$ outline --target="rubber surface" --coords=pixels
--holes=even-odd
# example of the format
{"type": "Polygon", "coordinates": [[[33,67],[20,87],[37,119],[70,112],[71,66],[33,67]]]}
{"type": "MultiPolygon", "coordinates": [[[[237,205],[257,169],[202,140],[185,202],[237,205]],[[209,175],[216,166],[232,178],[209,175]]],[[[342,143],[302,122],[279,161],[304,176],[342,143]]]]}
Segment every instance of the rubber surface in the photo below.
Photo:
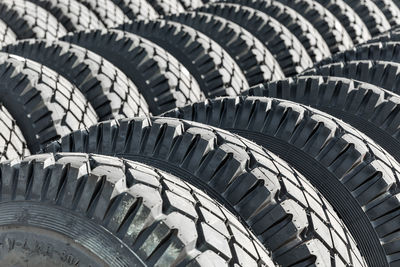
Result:
{"type": "Polygon", "coordinates": [[[186,10],[190,11],[200,7],[204,4],[202,0],[179,0],[179,1],[186,10]]]}
{"type": "Polygon", "coordinates": [[[30,2],[23,0],[2,0],[0,3],[0,19],[4,21],[12,30],[16,35],[18,39],[31,38],[41,38],[54,39],[64,35],[68,32],[61,23],[50,13],[44,9],[30,2]]]}
{"type": "Polygon", "coordinates": [[[224,49],[228,52],[242,70],[246,78],[249,85],[252,86],[267,81],[278,80],[285,77],[278,63],[273,56],[261,42],[245,29],[238,25],[221,17],[201,12],[186,12],[175,15],[166,16],[165,19],[179,22],[195,29],[206,35],[215,41],[224,49]]]}
{"type": "Polygon", "coordinates": [[[316,62],[331,55],[328,46],[322,37],[312,24],[298,13],[289,7],[284,5],[280,2],[268,0],[263,1],[255,0],[228,0],[225,2],[231,2],[250,7],[260,11],[272,17],[287,28],[294,36],[296,36],[307,51],[313,62],[316,62]]]}
{"type": "Polygon", "coordinates": [[[84,31],[63,37],[62,40],[73,43],[92,51],[102,56],[124,72],[133,82],[144,97],[152,114],[159,114],[173,108],[204,99],[199,86],[187,69],[178,62],[173,56],[157,45],[145,39],[133,34],[115,30],[98,30],[94,31],[84,31]]]}
{"type": "Polygon", "coordinates": [[[121,24],[129,22],[131,20],[125,14],[121,8],[112,1],[108,0],[78,0],[83,4],[88,7],[91,11],[95,13],[96,15],[103,23],[107,28],[112,28],[117,26],[121,24]]]}
{"type": "Polygon", "coordinates": [[[53,71],[35,62],[18,57],[9,55],[2,53],[0,57],[0,101],[16,121],[26,140],[29,150],[33,153],[37,152],[43,145],[73,131],[97,123],[97,117],[94,110],[77,88],[72,85],[65,79],[53,71]]]}
{"type": "Polygon", "coordinates": [[[390,41],[386,42],[379,42],[369,43],[357,46],[350,50],[344,51],[336,54],[329,58],[322,60],[313,66],[318,67],[338,62],[345,62],[362,60],[385,61],[397,63],[400,63],[400,42],[396,41],[390,41]]]}
{"type": "Polygon", "coordinates": [[[17,40],[17,36],[12,30],[5,22],[0,19],[0,45],[2,45],[12,43],[16,41],[17,40]]]}
{"type": "Polygon", "coordinates": [[[30,151],[27,147],[25,139],[21,131],[17,125],[15,121],[5,107],[1,105],[0,108],[0,126],[1,130],[0,135],[0,161],[4,161],[6,160],[18,158],[30,155],[30,151]]]}
{"type": "Polygon", "coordinates": [[[236,4],[227,4],[218,3],[214,4],[208,4],[197,10],[220,16],[232,21],[238,24],[246,29],[262,42],[274,56],[280,65],[285,75],[290,76],[297,74],[312,65],[312,60],[303,46],[297,38],[285,27],[273,18],[261,12],[254,9],[236,4]]]}
{"type": "Polygon", "coordinates": [[[249,86],[243,72],[232,58],[219,44],[200,32],[194,29],[179,23],[165,20],[155,20],[151,21],[145,20],[138,20],[133,23],[120,26],[119,29],[139,35],[159,45],[175,57],[193,75],[200,87],[206,97],[225,96],[225,95],[234,96],[238,95],[241,91],[246,90],[249,86]]]}
{"type": "Polygon", "coordinates": [[[365,60],[355,60],[357,61],[352,61],[328,64],[323,66],[319,66],[315,68],[308,70],[301,74],[301,76],[316,75],[342,77],[372,84],[400,95],[400,78],[400,64],[395,62],[365,60]]]}
{"type": "Polygon", "coordinates": [[[317,2],[312,0],[277,0],[287,6],[291,7],[309,21],[318,31],[322,36],[327,44],[332,54],[349,49],[353,46],[353,42],[350,36],[337,18],[327,9],[323,6],[317,2]]]}
{"type": "Polygon", "coordinates": [[[293,264],[330,266],[330,264],[363,266],[362,260],[352,238],[326,200],[300,175],[292,168],[273,154],[245,139],[222,130],[201,124],[168,118],[135,118],[101,123],[86,130],[79,131],[63,137],[60,141],[49,145],[46,151],[65,151],[99,153],[127,158],[154,166],[195,184],[205,191],[212,197],[237,214],[247,223],[272,253],[272,258],[280,265],[289,266],[293,264]]]}
{"type": "Polygon", "coordinates": [[[373,1],[376,5],[382,12],[392,27],[395,27],[400,25],[400,8],[391,0],[373,0],[373,1]]]}
{"type": "Polygon", "coordinates": [[[159,15],[155,9],[145,0],[112,0],[124,13],[129,19],[134,20],[138,18],[149,19],[154,19],[158,17],[159,15]]]}
{"type": "Polygon", "coordinates": [[[357,13],[343,0],[317,0],[318,4],[319,3],[331,12],[340,22],[348,33],[352,40],[355,45],[359,44],[364,43],[370,39],[371,39],[371,35],[369,30],[363,21],[357,13]]]}
{"type": "Polygon", "coordinates": [[[400,174],[400,165],[385,151],[366,136],[341,121],[327,114],[299,104],[283,100],[258,97],[221,98],[191,105],[164,115],[177,117],[204,123],[234,132],[252,140],[275,153],[305,175],[327,199],[333,206],[349,229],[369,266],[386,266],[399,263],[397,259],[400,253],[397,246],[397,241],[400,236],[400,216],[398,212],[399,202],[398,186],[400,174]]]}
{"type": "Polygon", "coordinates": [[[267,83],[262,86],[251,88],[246,94],[256,96],[275,97],[292,101],[316,108],[342,120],[364,133],[392,155],[400,163],[400,136],[398,132],[400,128],[400,121],[396,119],[399,115],[400,107],[400,97],[393,93],[375,86],[368,84],[359,82],[344,78],[320,76],[314,76],[310,77],[296,77],[276,82],[267,83]]]}
{"type": "Polygon", "coordinates": [[[378,7],[372,0],[344,0],[360,17],[364,22],[373,37],[382,33],[390,29],[390,24],[383,13],[378,7]]]}
{"type": "Polygon", "coordinates": [[[181,4],[179,0],[146,0],[147,2],[151,4],[156,11],[161,15],[166,15],[176,13],[184,12],[185,10],[184,6],[181,4]]]}
{"type": "Polygon", "coordinates": [[[27,0],[45,9],[49,12],[64,26],[67,31],[75,31],[88,29],[92,29],[105,28],[104,24],[102,23],[96,15],[83,4],[76,0],[27,0]]]}
{"type": "MultiPolygon", "coordinates": [[[[43,154],[0,164],[2,188],[0,206],[8,216],[1,215],[2,234],[7,233],[9,240],[15,234],[13,230],[24,227],[30,232],[37,232],[38,226],[59,242],[73,241],[66,246],[86,247],[83,253],[92,254],[104,262],[103,266],[204,266],[211,264],[246,266],[274,266],[269,256],[253,234],[241,225],[239,221],[221,205],[193,186],[171,175],[145,165],[115,158],[96,155],[63,153],[65,154],[43,154]],[[20,214],[30,219],[18,220],[20,214]],[[24,206],[32,206],[32,209],[23,209],[24,206]],[[44,220],[54,222],[45,224],[44,220]],[[11,206],[17,206],[14,211],[11,206]],[[57,214],[57,209],[63,212],[57,214]]],[[[63,265],[62,255],[58,256],[59,247],[50,243],[54,252],[45,258],[63,265]]],[[[32,241],[27,234],[27,249],[32,241]]],[[[36,256],[34,252],[28,260],[28,264],[36,256]]],[[[12,254],[13,251],[7,250],[2,256],[12,254]]],[[[27,262],[16,258],[24,264],[27,262]]]]}
{"type": "Polygon", "coordinates": [[[76,86],[95,109],[100,121],[116,118],[123,118],[149,114],[149,109],[145,100],[131,80],[120,70],[108,61],[100,56],[78,46],[61,41],[29,40],[25,40],[8,46],[2,47],[2,51],[30,59],[46,66],[55,71],[76,86]]]}

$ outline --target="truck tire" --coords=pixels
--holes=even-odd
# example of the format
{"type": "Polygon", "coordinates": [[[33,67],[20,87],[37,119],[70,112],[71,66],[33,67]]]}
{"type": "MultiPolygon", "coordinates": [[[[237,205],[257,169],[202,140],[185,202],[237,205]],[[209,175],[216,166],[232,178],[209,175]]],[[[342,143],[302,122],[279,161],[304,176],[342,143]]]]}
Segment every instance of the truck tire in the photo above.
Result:
{"type": "Polygon", "coordinates": [[[400,202],[400,196],[395,188],[399,185],[400,171],[400,164],[385,151],[366,136],[339,120],[334,118],[327,114],[302,105],[288,101],[261,97],[251,97],[235,98],[231,97],[209,100],[169,112],[165,116],[177,117],[204,123],[225,129],[254,141],[281,157],[306,177],[328,200],[349,229],[367,262],[368,266],[386,266],[398,264],[398,256],[400,252],[397,245],[400,234],[400,227],[398,209],[400,202]]]}
{"type": "Polygon", "coordinates": [[[249,86],[243,72],[229,54],[219,45],[207,36],[196,30],[180,23],[163,20],[138,20],[131,24],[126,24],[119,27],[121,30],[133,33],[148,39],[162,47],[176,58],[186,67],[196,80],[205,96],[207,97],[226,96],[224,95],[234,96],[239,94],[249,86]]]}
{"type": "Polygon", "coordinates": [[[129,19],[134,20],[138,18],[147,19],[155,19],[160,16],[159,15],[157,11],[145,0],[112,0],[116,5],[120,7],[120,8],[129,19]]]}
{"type": "Polygon", "coordinates": [[[41,7],[51,13],[65,28],[69,32],[76,31],[80,30],[105,28],[104,24],[101,21],[96,15],[83,4],[76,0],[27,0],[41,7]]]}
{"type": "Polygon", "coordinates": [[[97,123],[97,117],[95,112],[91,106],[77,89],[65,79],[55,72],[46,67],[32,61],[23,58],[2,53],[0,57],[0,101],[16,121],[24,136],[27,142],[27,145],[32,154],[39,151],[43,145],[75,130],[97,123]]]}
{"type": "Polygon", "coordinates": [[[156,115],[176,107],[182,106],[199,100],[204,98],[199,86],[187,69],[178,62],[173,56],[157,45],[145,39],[133,34],[115,30],[98,30],[94,31],[84,31],[63,37],[62,40],[78,45],[92,51],[105,58],[126,74],[131,79],[145,99],[152,114],[156,115]]]}
{"type": "Polygon", "coordinates": [[[362,19],[360,17],[344,0],[317,0],[317,2],[330,11],[340,22],[346,30],[355,45],[363,43],[371,39],[371,35],[369,30],[362,19]]]}
{"type": "Polygon", "coordinates": [[[103,23],[107,28],[111,28],[116,27],[121,24],[129,22],[130,20],[124,13],[122,9],[111,0],[78,0],[93,12],[96,14],[96,15],[103,23]]]}
{"type": "Polygon", "coordinates": [[[305,76],[303,77],[296,77],[276,82],[267,83],[261,86],[257,86],[252,88],[243,94],[254,96],[261,96],[278,98],[291,101],[312,107],[327,113],[346,122],[365,134],[393,156],[400,163],[400,138],[398,132],[400,128],[400,122],[396,119],[399,115],[400,107],[400,97],[394,93],[372,85],[344,78],[324,76],[305,76]]]}
{"type": "Polygon", "coordinates": [[[243,219],[271,253],[273,259],[278,265],[289,266],[293,264],[306,265],[327,265],[336,264],[364,266],[363,260],[358,251],[351,236],[342,224],[329,204],[310,184],[291,167],[271,153],[245,139],[225,131],[206,125],[169,118],[135,118],[101,123],[88,129],[72,133],[49,145],[44,151],[84,152],[113,155],[145,163],[177,176],[199,187],[243,219]]]}
{"type": "Polygon", "coordinates": [[[16,122],[11,115],[3,105],[0,105],[0,126],[1,130],[0,135],[0,161],[3,161],[12,159],[19,158],[30,155],[30,151],[27,147],[26,141],[23,135],[16,122]]]}
{"type": "Polygon", "coordinates": [[[395,93],[395,94],[400,95],[400,73],[400,63],[383,61],[361,60],[355,60],[357,61],[339,62],[317,67],[306,71],[301,74],[301,76],[312,76],[316,75],[340,77],[357,80],[358,81],[368,83],[382,88],[395,93]]]}
{"type": "Polygon", "coordinates": [[[44,65],[53,70],[65,78],[79,89],[95,110],[98,116],[100,121],[116,118],[122,118],[131,117],[149,114],[149,109],[145,100],[131,80],[120,70],[105,59],[98,55],[76,45],[61,41],[31,40],[25,40],[17,43],[1,47],[2,51],[32,60],[44,65]]]}
{"type": "Polygon", "coordinates": [[[332,54],[349,49],[353,47],[353,42],[350,36],[347,32],[344,27],[336,17],[326,8],[320,4],[316,1],[312,0],[276,0],[283,4],[290,7],[300,14],[310,22],[318,31],[322,36],[327,44],[332,54]]]}
{"type": "Polygon", "coordinates": [[[0,3],[0,19],[8,25],[16,35],[18,39],[35,38],[42,38],[55,39],[64,35],[68,32],[61,23],[50,13],[44,9],[30,2],[23,0],[2,0],[0,3]]]}
{"type": "Polygon", "coordinates": [[[361,18],[364,22],[373,37],[385,32],[386,31],[390,30],[391,27],[389,22],[385,16],[382,12],[372,0],[344,0],[361,18]]]}
{"type": "Polygon", "coordinates": [[[0,19],[0,44],[3,45],[9,44],[14,42],[16,41],[18,37],[17,36],[13,31],[5,22],[0,19]]]}
{"type": "Polygon", "coordinates": [[[293,9],[277,1],[239,0],[228,0],[227,2],[235,3],[253,8],[266,14],[274,18],[291,32],[295,36],[296,36],[307,51],[313,62],[319,61],[331,55],[328,45],[320,34],[309,21],[308,21],[293,9]]]}
{"type": "Polygon", "coordinates": [[[0,260],[4,265],[53,266],[77,265],[82,266],[208,266],[212,264],[244,266],[274,266],[265,249],[252,233],[240,224],[238,219],[217,202],[198,189],[176,177],[145,165],[116,158],[94,155],[65,153],[35,155],[23,159],[0,163],[2,191],[0,206],[3,211],[0,216],[1,226],[0,239],[5,245],[1,247],[0,260]],[[25,242],[23,247],[18,245],[21,239],[25,242]],[[15,241],[15,246],[11,247],[13,243],[6,242],[15,241]]]}
{"type": "Polygon", "coordinates": [[[312,65],[312,61],[306,50],[297,38],[284,26],[276,20],[262,12],[252,8],[233,4],[217,3],[203,6],[197,11],[209,13],[219,16],[232,21],[242,26],[262,42],[273,55],[280,65],[285,75],[290,76],[295,75],[312,65]]]}
{"type": "Polygon", "coordinates": [[[278,63],[270,52],[261,42],[245,29],[239,25],[232,22],[221,17],[206,13],[198,12],[185,12],[164,17],[165,19],[175,21],[184,24],[201,32],[215,41],[224,49],[229,53],[241,69],[245,76],[249,85],[252,86],[266,81],[279,80],[285,77],[278,63]]]}

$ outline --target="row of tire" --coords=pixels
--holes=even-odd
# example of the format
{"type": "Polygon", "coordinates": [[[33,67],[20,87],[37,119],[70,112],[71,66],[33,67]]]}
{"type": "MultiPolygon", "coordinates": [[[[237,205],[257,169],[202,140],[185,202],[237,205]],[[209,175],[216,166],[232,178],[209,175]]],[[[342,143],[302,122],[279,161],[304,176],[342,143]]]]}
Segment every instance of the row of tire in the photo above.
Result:
{"type": "Polygon", "coordinates": [[[400,126],[400,27],[400,0],[228,0],[221,4],[190,0],[165,1],[161,0],[2,0],[0,4],[0,37],[2,41],[0,60],[0,161],[1,193],[0,223],[12,227],[0,231],[0,259],[6,264],[29,262],[33,267],[66,263],[85,266],[181,265],[302,266],[396,266],[400,264],[400,126]]]}

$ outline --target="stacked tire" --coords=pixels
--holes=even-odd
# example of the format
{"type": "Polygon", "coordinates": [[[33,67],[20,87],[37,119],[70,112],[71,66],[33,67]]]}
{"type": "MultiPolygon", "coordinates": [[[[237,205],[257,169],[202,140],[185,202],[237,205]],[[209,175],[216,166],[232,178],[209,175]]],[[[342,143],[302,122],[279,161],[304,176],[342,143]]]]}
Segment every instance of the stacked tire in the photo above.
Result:
{"type": "Polygon", "coordinates": [[[400,266],[400,74],[400,1],[396,0],[115,0],[2,0],[0,7],[0,266],[386,266],[400,266]]]}

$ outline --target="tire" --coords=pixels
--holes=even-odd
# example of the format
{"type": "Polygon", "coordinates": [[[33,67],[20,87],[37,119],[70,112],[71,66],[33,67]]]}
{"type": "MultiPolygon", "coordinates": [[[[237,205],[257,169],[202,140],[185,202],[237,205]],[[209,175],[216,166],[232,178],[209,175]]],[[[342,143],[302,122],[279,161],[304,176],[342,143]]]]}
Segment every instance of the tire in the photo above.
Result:
{"type": "Polygon", "coordinates": [[[39,266],[63,266],[67,265],[96,266],[205,266],[211,264],[226,265],[228,262],[237,266],[274,266],[266,251],[251,232],[242,226],[239,221],[222,206],[195,187],[175,177],[148,166],[115,158],[96,155],[66,154],[42,154],[0,164],[2,175],[2,197],[0,205],[4,213],[0,214],[2,230],[0,236],[1,242],[23,239],[26,243],[22,248],[17,245],[12,249],[1,247],[1,259],[3,264],[39,266]],[[32,253],[34,249],[43,247],[49,249],[43,253],[32,253]],[[28,185],[28,180],[32,182],[32,186],[28,185]]]}
{"type": "Polygon", "coordinates": [[[388,31],[384,33],[373,38],[367,42],[368,44],[388,42],[399,42],[400,40],[400,33],[399,29],[393,29],[395,30],[388,31]]]}
{"type": "Polygon", "coordinates": [[[104,24],[103,24],[95,14],[84,5],[79,2],[80,1],[74,0],[28,0],[36,5],[41,7],[51,13],[64,27],[68,32],[77,31],[79,30],[105,28],[104,24]]]}
{"type": "Polygon", "coordinates": [[[327,9],[338,19],[345,29],[351,38],[354,44],[355,45],[363,43],[371,39],[371,35],[368,28],[358,14],[343,0],[317,0],[317,2],[327,9]]]}
{"type": "Polygon", "coordinates": [[[146,0],[147,2],[151,4],[156,11],[161,15],[165,15],[183,12],[185,11],[185,9],[179,0],[146,0]]]}
{"type": "Polygon", "coordinates": [[[286,76],[296,75],[306,69],[312,64],[312,60],[303,46],[297,38],[285,27],[273,18],[261,12],[254,9],[236,4],[227,4],[217,3],[215,4],[211,4],[201,7],[198,11],[209,13],[219,16],[238,24],[246,29],[262,42],[273,55],[280,65],[281,68],[286,76]]]}
{"type": "Polygon", "coordinates": [[[9,26],[4,22],[0,19],[0,44],[3,45],[12,43],[16,41],[17,40],[17,36],[9,26]]]}
{"type": "Polygon", "coordinates": [[[203,5],[203,1],[201,0],[179,0],[179,1],[184,8],[189,11],[201,7],[203,5]]]}
{"type": "Polygon", "coordinates": [[[377,7],[381,10],[392,27],[395,27],[400,25],[400,8],[391,0],[373,0],[373,1],[377,7]]]}
{"type": "Polygon", "coordinates": [[[367,262],[368,266],[394,266],[399,263],[396,258],[400,252],[397,248],[397,241],[400,236],[400,228],[398,210],[400,201],[395,189],[400,177],[400,165],[386,152],[367,137],[341,121],[326,114],[299,104],[276,99],[256,97],[242,98],[221,98],[191,105],[166,114],[165,116],[177,117],[204,123],[231,131],[256,142],[279,156],[300,172],[305,175],[328,200],[349,229],[367,262]]]}
{"type": "Polygon", "coordinates": [[[186,180],[198,186],[233,212],[239,215],[251,228],[272,254],[272,258],[278,265],[289,266],[293,264],[330,266],[331,260],[336,264],[363,266],[362,259],[350,235],[326,200],[295,171],[279,158],[249,141],[222,130],[205,125],[168,118],[134,118],[125,120],[105,122],[85,130],[75,132],[48,146],[46,151],[87,151],[109,155],[116,155],[151,165],[186,180]]]}
{"type": "Polygon", "coordinates": [[[149,114],[149,109],[145,100],[131,80],[121,71],[104,58],[78,46],[61,41],[31,40],[25,40],[14,44],[2,47],[2,51],[20,56],[37,62],[55,71],[77,87],[96,111],[100,121],[117,118],[123,118],[149,114]]]}
{"type": "Polygon", "coordinates": [[[241,0],[229,0],[228,2],[234,3],[250,7],[262,12],[275,19],[290,31],[293,35],[297,37],[306,50],[314,63],[332,55],[327,44],[319,33],[308,21],[295,11],[289,7],[282,4],[276,1],[241,0]]]}
{"type": "Polygon", "coordinates": [[[218,43],[224,50],[228,52],[238,65],[245,76],[249,85],[252,86],[267,81],[283,79],[285,77],[278,63],[272,55],[261,42],[245,29],[238,25],[221,17],[215,16],[210,14],[199,12],[186,12],[175,15],[171,15],[164,17],[164,19],[179,22],[201,32],[218,43]]]}
{"type": "Polygon", "coordinates": [[[4,54],[1,54],[0,62],[0,100],[11,115],[15,119],[25,138],[29,149],[33,153],[38,152],[43,145],[75,130],[97,123],[97,117],[94,110],[77,88],[72,85],[65,79],[53,71],[35,62],[19,57],[4,54]]]}
{"type": "Polygon", "coordinates": [[[333,63],[346,62],[363,60],[382,61],[386,61],[396,63],[400,63],[400,42],[378,42],[374,43],[369,43],[362,45],[360,45],[350,50],[344,51],[336,54],[329,58],[323,60],[314,65],[314,67],[319,67],[333,63]]]}
{"type": "Polygon", "coordinates": [[[352,48],[353,44],[352,40],[350,36],[337,18],[327,9],[323,6],[317,2],[312,0],[277,0],[287,6],[291,7],[293,9],[305,18],[314,26],[324,39],[328,46],[332,54],[352,48]]]}
{"type": "Polygon", "coordinates": [[[130,20],[124,13],[122,9],[112,1],[108,0],[78,0],[93,12],[103,23],[107,28],[111,28],[116,27],[121,24],[129,22],[130,20]]]}
{"type": "Polygon", "coordinates": [[[57,19],[46,10],[30,2],[23,0],[2,0],[0,3],[0,19],[6,23],[16,35],[18,39],[35,38],[40,38],[55,39],[64,35],[68,32],[61,23],[57,21],[57,19]]]}
{"type": "Polygon", "coordinates": [[[400,67],[400,63],[382,61],[360,60],[358,61],[354,61],[335,63],[322,66],[311,69],[301,74],[301,76],[314,76],[316,75],[341,77],[355,80],[371,84],[395,93],[395,94],[400,95],[400,87],[397,85],[400,84],[400,76],[399,72],[400,67]]]}
{"type": "Polygon", "coordinates": [[[0,162],[3,161],[12,159],[19,158],[30,155],[30,151],[27,147],[26,141],[21,131],[17,125],[15,121],[5,107],[1,105],[0,108],[0,126],[1,130],[0,135],[0,162]]]}
{"type": "Polygon", "coordinates": [[[134,20],[138,18],[146,19],[156,19],[159,15],[155,9],[145,0],[112,0],[116,5],[120,7],[120,8],[129,19],[134,20]]]}
{"type": "Polygon", "coordinates": [[[391,28],[390,24],[382,12],[372,0],[344,0],[363,20],[365,24],[369,30],[372,36],[374,37],[389,30],[391,28]]]}
{"type": "Polygon", "coordinates": [[[98,30],[94,31],[84,31],[63,37],[62,40],[78,45],[92,51],[105,58],[126,74],[131,79],[145,99],[152,114],[159,114],[173,108],[204,99],[199,86],[187,69],[180,64],[174,57],[160,47],[149,41],[136,35],[116,30],[109,30],[107,31],[98,30]]]}
{"type": "Polygon", "coordinates": [[[400,137],[397,130],[400,129],[400,122],[396,119],[399,115],[400,105],[400,97],[388,91],[372,85],[351,80],[350,79],[324,76],[313,76],[311,77],[296,77],[276,82],[267,83],[262,86],[252,88],[247,92],[243,92],[247,95],[256,96],[274,97],[291,101],[312,107],[327,113],[346,122],[365,134],[393,156],[400,163],[400,137]]]}
{"type": "Polygon", "coordinates": [[[225,95],[234,96],[239,94],[249,86],[243,72],[232,58],[222,47],[202,33],[182,24],[175,22],[163,20],[156,20],[152,21],[144,20],[133,22],[135,23],[122,25],[119,29],[136,34],[153,42],[162,47],[172,55],[188,69],[195,79],[206,97],[225,96],[225,95]]]}

